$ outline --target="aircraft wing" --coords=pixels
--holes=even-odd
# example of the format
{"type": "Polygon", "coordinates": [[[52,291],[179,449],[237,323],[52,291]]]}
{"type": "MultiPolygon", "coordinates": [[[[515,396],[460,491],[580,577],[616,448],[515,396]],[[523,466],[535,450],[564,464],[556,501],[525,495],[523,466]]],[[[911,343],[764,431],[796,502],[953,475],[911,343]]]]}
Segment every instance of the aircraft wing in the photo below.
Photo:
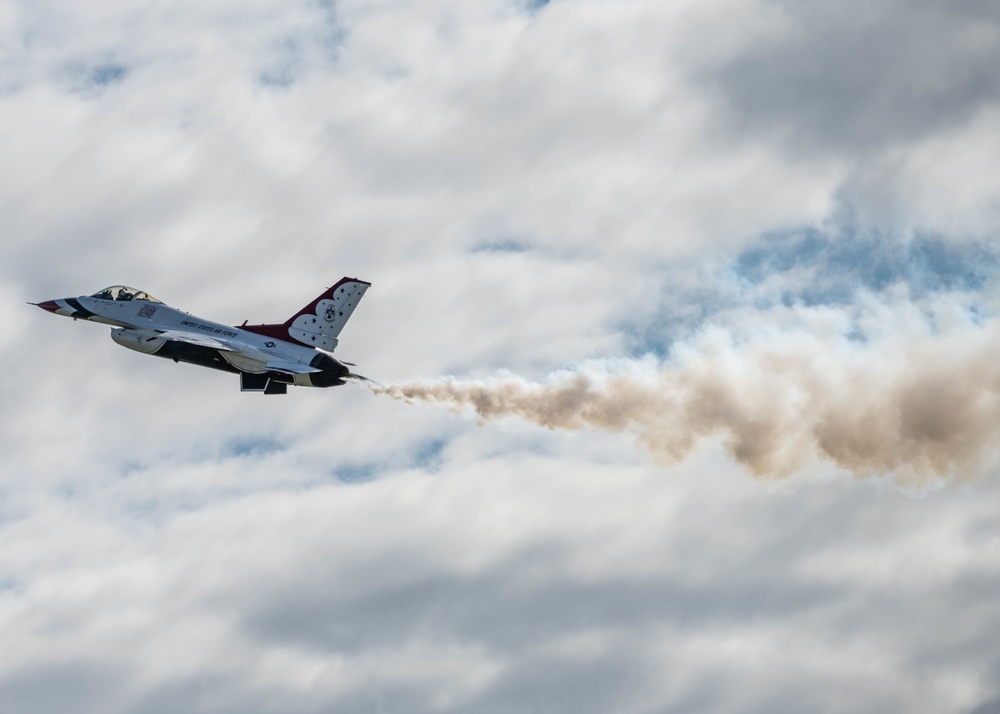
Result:
{"type": "Polygon", "coordinates": [[[300,363],[275,360],[271,360],[266,363],[266,370],[272,372],[277,372],[291,375],[313,373],[321,372],[323,370],[300,363]]]}
{"type": "Polygon", "coordinates": [[[256,349],[236,340],[220,339],[181,330],[168,330],[159,334],[163,338],[192,344],[241,355],[252,360],[258,360],[265,363],[263,368],[269,372],[275,372],[287,375],[318,373],[321,369],[301,363],[278,359],[264,351],[256,349]]]}
{"type": "Polygon", "coordinates": [[[160,336],[168,340],[184,342],[191,344],[224,351],[238,351],[231,346],[218,340],[202,335],[180,330],[168,330],[160,333],[160,336]]]}

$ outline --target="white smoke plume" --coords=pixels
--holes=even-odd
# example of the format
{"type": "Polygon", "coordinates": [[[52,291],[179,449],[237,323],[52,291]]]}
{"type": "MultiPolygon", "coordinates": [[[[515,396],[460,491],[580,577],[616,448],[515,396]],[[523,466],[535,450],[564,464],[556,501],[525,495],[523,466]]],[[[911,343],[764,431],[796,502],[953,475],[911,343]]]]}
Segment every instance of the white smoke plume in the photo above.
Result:
{"type": "Polygon", "coordinates": [[[432,402],[458,412],[473,410],[482,421],[515,417],[552,429],[593,429],[631,433],[658,463],[669,464],[682,460],[703,437],[720,436],[732,457],[759,478],[782,478],[823,458],[859,476],[891,474],[908,481],[931,477],[966,478],[982,475],[997,465],[1000,436],[1000,333],[997,322],[980,326],[970,322],[948,331],[928,325],[913,331],[912,325],[871,342],[803,330],[774,330],[741,342],[724,330],[705,331],[697,342],[676,349],[668,362],[646,359],[588,363],[575,370],[558,373],[540,384],[514,377],[469,381],[449,377],[401,384],[371,385],[373,392],[409,402],[432,402]]]}

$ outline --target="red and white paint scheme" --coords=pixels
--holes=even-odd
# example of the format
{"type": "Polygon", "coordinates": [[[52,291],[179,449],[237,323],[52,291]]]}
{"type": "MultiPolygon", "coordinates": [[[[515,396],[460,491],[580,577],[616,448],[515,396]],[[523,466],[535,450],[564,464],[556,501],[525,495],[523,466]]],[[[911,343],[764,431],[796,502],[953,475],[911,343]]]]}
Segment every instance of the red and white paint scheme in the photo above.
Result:
{"type": "Polygon", "coordinates": [[[341,331],[370,285],[366,281],[344,277],[284,323],[230,326],[202,319],[168,306],[148,293],[125,286],[112,286],[92,295],[52,300],[33,304],[54,314],[112,325],[111,336],[116,343],[139,352],[240,374],[242,391],[258,391],[268,394],[285,394],[289,385],[327,387],[344,384],[347,379],[364,377],[351,373],[347,365],[332,356],[341,331]]]}

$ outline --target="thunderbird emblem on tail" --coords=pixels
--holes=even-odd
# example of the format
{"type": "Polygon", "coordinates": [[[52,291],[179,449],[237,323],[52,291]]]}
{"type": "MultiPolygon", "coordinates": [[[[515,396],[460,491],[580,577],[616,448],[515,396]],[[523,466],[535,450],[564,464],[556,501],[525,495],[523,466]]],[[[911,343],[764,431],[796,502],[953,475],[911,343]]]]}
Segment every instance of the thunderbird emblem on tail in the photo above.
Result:
{"type": "Polygon", "coordinates": [[[328,387],[344,384],[347,379],[364,379],[330,354],[337,347],[339,334],[371,283],[345,277],[314,300],[284,323],[230,326],[198,318],[166,305],[148,293],[124,286],[112,286],[92,295],[30,303],[55,314],[112,325],[111,337],[117,343],[135,351],[240,374],[242,391],[259,391],[265,394],[286,394],[288,385],[328,387]]]}

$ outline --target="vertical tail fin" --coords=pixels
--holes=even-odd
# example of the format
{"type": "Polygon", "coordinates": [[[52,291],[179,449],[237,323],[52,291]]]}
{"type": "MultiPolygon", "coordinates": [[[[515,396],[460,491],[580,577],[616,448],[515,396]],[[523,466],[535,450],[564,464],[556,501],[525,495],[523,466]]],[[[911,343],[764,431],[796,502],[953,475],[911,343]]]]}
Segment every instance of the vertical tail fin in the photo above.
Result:
{"type": "Polygon", "coordinates": [[[285,323],[290,337],[304,344],[331,350],[336,347],[337,338],[371,283],[346,277],[314,300],[285,323]]]}
{"type": "Polygon", "coordinates": [[[366,291],[370,286],[370,282],[344,277],[332,287],[325,291],[282,325],[243,325],[242,329],[295,341],[305,345],[331,351],[337,346],[338,336],[366,291]]]}

